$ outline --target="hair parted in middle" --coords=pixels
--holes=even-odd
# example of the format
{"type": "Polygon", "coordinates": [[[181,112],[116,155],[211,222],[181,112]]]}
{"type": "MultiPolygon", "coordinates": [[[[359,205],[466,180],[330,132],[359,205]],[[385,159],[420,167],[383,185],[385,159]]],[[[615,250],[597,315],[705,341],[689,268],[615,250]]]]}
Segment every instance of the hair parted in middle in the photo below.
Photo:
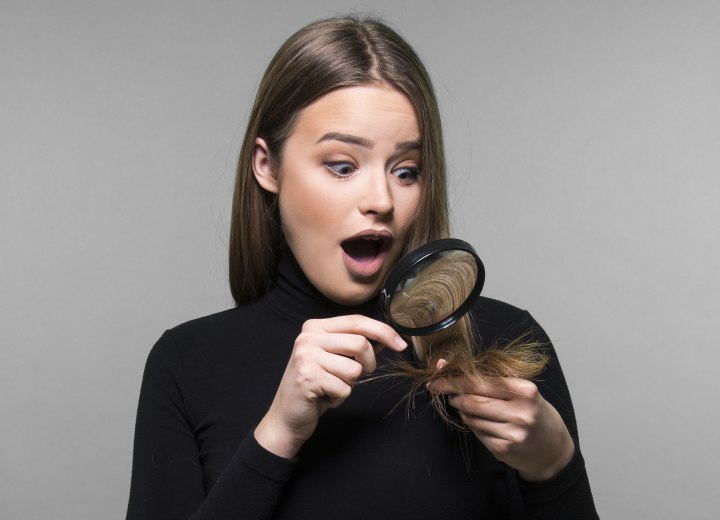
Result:
{"type": "Polygon", "coordinates": [[[414,108],[420,133],[422,181],[419,212],[408,231],[404,252],[434,239],[447,237],[449,226],[444,148],[439,110],[430,78],[422,62],[407,42],[383,22],[372,18],[342,17],[322,20],[307,25],[291,36],[276,53],[262,78],[249,119],[240,154],[233,201],[229,247],[229,274],[231,291],[236,304],[254,300],[266,292],[274,279],[282,237],[276,196],[262,189],[252,175],[252,158],[257,137],[263,138],[268,146],[270,163],[276,168],[281,164],[284,143],[291,134],[300,111],[330,91],[346,87],[373,84],[384,84],[396,89],[405,95],[414,108]]]}

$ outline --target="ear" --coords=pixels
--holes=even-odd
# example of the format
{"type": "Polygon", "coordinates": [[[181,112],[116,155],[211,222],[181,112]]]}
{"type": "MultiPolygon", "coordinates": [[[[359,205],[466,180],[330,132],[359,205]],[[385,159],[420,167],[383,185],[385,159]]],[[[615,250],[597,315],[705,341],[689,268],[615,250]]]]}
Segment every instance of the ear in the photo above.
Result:
{"type": "Polygon", "coordinates": [[[279,190],[279,186],[277,173],[271,164],[268,147],[264,139],[258,137],[255,141],[252,164],[254,176],[259,185],[264,189],[269,192],[277,194],[279,190]]]}

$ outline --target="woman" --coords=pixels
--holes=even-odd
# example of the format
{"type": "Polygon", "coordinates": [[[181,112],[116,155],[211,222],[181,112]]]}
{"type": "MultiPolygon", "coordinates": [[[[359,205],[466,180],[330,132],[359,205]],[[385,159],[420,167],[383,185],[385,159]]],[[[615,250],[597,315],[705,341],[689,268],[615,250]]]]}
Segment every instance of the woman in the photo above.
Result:
{"type": "MultiPolygon", "coordinates": [[[[167,330],[149,354],[140,397],[128,518],[596,518],[568,394],[560,367],[554,357],[539,383],[509,377],[493,383],[466,378],[440,378],[413,399],[410,413],[400,405],[409,383],[390,377],[357,386],[359,379],[404,358],[407,344],[390,326],[378,320],[377,296],[384,279],[402,252],[448,233],[442,136],[437,106],[427,72],[411,48],[394,32],[380,22],[343,18],[315,22],[294,34],[274,56],[259,87],[240,156],[234,200],[230,246],[230,283],[238,307],[167,330]],[[448,428],[429,405],[431,393],[443,394],[473,434],[464,436],[448,428]]],[[[483,297],[472,312],[481,339],[492,340],[535,324],[528,313],[483,297]]],[[[550,345],[541,329],[535,331],[550,345]]]]}

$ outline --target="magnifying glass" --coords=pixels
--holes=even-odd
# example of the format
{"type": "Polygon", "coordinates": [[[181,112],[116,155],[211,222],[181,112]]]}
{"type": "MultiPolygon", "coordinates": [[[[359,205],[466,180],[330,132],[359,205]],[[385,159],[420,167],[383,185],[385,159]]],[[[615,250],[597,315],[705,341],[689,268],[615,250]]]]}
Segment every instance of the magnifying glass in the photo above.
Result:
{"type": "Polygon", "coordinates": [[[400,332],[410,336],[422,336],[435,333],[452,325],[468,312],[479,296],[485,280],[485,272],[483,264],[472,246],[463,240],[449,238],[432,241],[410,252],[399,261],[387,277],[381,294],[385,301],[387,315],[391,325],[400,332]]]}

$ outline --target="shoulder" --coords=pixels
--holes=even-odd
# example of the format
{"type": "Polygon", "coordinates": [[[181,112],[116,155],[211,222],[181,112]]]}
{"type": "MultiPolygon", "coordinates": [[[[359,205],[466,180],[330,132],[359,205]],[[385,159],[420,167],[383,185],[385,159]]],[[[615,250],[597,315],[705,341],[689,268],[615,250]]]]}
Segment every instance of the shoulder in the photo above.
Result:
{"type": "Polygon", "coordinates": [[[471,313],[476,325],[480,327],[504,328],[515,325],[527,320],[529,316],[529,312],[505,302],[491,298],[480,296],[471,310],[471,313]]]}
{"type": "Polygon", "coordinates": [[[188,356],[205,355],[212,351],[221,350],[226,346],[237,344],[238,338],[242,338],[245,332],[251,328],[257,321],[252,303],[217,312],[181,323],[165,330],[152,349],[147,361],[168,362],[178,362],[188,356]]]}
{"type": "Polygon", "coordinates": [[[483,340],[495,341],[504,338],[514,338],[529,333],[540,336],[541,341],[547,341],[547,337],[543,329],[535,320],[528,311],[502,301],[487,297],[481,296],[471,310],[472,320],[478,333],[483,340]]]}
{"type": "Polygon", "coordinates": [[[528,312],[506,302],[484,296],[480,296],[473,308],[472,312],[475,314],[485,314],[497,318],[514,319],[526,314],[528,312]]]}
{"type": "Polygon", "coordinates": [[[210,336],[220,334],[237,326],[238,321],[242,321],[245,314],[250,310],[248,306],[241,306],[224,310],[208,315],[189,320],[173,327],[167,330],[166,333],[172,336],[177,341],[185,341],[192,338],[200,339],[210,336]]]}
{"type": "Polygon", "coordinates": [[[233,384],[236,379],[252,380],[254,370],[261,373],[276,362],[278,356],[276,348],[262,348],[258,339],[272,329],[266,312],[258,310],[257,305],[247,304],[190,320],[165,330],[148,354],[145,370],[145,380],[156,380],[165,387],[179,388],[183,393],[195,395],[207,388],[233,384]]]}

